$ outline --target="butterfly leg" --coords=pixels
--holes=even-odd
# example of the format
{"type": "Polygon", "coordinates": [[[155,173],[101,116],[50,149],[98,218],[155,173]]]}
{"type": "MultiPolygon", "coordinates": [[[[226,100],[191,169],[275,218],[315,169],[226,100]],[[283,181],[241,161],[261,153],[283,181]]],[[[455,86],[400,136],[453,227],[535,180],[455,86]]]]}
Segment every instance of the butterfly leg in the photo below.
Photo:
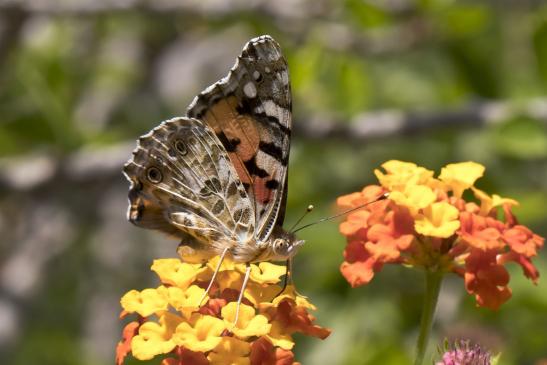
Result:
{"type": "Polygon", "coordinates": [[[290,263],[290,259],[288,259],[285,264],[285,274],[284,279],[283,286],[281,290],[274,298],[274,299],[281,295],[286,289],[288,285],[288,284],[290,280],[292,284],[292,278],[290,278],[290,275],[291,273],[289,269],[290,263]]]}
{"type": "Polygon", "coordinates": [[[301,294],[296,290],[296,286],[294,285],[292,273],[293,273],[293,259],[291,256],[286,262],[286,272],[284,280],[284,284],[282,289],[276,296],[276,297],[280,295],[286,290],[287,286],[292,286],[294,291],[295,296],[301,296],[299,297],[307,298],[307,297],[301,294]]]}
{"type": "Polygon", "coordinates": [[[226,247],[222,252],[219,258],[219,260],[216,267],[212,277],[209,283],[198,304],[198,306],[201,306],[205,298],[208,294],[213,284],[220,269],[222,263],[228,251],[229,247],[226,247]]]}
{"type": "Polygon", "coordinates": [[[233,324],[234,328],[236,325],[238,320],[240,309],[244,294],[250,275],[251,267],[249,263],[247,263],[246,266],[245,276],[243,282],[242,288],[238,298],[235,318],[233,324]]]}

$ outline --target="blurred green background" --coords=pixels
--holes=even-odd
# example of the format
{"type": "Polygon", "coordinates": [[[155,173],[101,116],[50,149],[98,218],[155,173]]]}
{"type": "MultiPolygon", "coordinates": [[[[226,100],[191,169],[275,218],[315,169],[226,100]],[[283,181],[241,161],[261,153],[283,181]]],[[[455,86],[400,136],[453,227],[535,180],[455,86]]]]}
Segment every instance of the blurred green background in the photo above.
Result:
{"type": "MultiPolygon", "coordinates": [[[[437,171],[447,163],[472,160],[486,165],[486,176],[477,183],[481,189],[519,200],[518,218],[540,235],[547,236],[547,5],[544,1],[362,0],[290,0],[245,2],[234,0],[115,0],[29,1],[0,2],[0,364],[111,364],[121,329],[119,298],[130,289],[157,285],[155,275],[148,270],[153,258],[174,256],[176,244],[158,233],[138,229],[125,221],[127,185],[120,169],[134,147],[136,138],[169,117],[183,115],[193,96],[227,73],[247,39],[269,33],[281,44],[290,66],[294,103],[294,129],[290,168],[287,227],[312,203],[317,207],[308,221],[333,213],[335,197],[355,191],[375,181],[372,171],[389,158],[411,161],[437,171]]],[[[326,341],[300,338],[296,348],[297,359],[304,364],[403,364],[411,362],[424,286],[421,273],[399,267],[386,267],[368,286],[351,290],[338,271],[345,242],[333,221],[300,232],[307,243],[296,259],[296,284],[318,307],[317,322],[335,331],[326,341]]],[[[547,284],[543,277],[536,288],[515,265],[510,267],[513,298],[496,312],[475,307],[460,278],[450,277],[443,285],[430,352],[445,338],[468,337],[502,354],[500,364],[545,364],[547,357],[547,284]]],[[[544,251],[534,262],[544,276],[547,272],[547,255],[544,251]]]]}

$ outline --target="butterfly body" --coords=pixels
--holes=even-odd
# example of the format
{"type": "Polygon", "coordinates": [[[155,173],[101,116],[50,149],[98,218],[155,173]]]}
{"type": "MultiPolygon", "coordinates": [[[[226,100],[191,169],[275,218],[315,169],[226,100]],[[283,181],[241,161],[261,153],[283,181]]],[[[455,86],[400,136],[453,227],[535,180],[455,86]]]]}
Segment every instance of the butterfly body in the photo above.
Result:
{"type": "Polygon", "coordinates": [[[287,192],[287,171],[290,143],[291,117],[291,98],[287,63],[282,55],[278,44],[269,36],[261,36],[250,41],[245,47],[228,75],[199,94],[188,108],[187,116],[167,120],[139,139],[132,157],[124,167],[124,173],[130,182],[128,219],[137,226],[163,231],[180,239],[179,253],[190,261],[203,261],[215,255],[230,255],[235,261],[246,263],[271,260],[288,260],[304,242],[282,228],[287,192]]]}

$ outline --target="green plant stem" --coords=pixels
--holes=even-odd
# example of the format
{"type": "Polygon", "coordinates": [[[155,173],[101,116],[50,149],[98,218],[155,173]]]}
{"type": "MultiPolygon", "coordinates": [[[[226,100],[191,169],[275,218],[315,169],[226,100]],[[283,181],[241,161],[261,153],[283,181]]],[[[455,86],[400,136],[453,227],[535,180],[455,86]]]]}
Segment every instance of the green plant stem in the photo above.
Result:
{"type": "Polygon", "coordinates": [[[432,326],[436,307],[443,277],[443,273],[439,272],[426,271],[426,291],[423,305],[419,336],[417,342],[417,350],[414,365],[422,365],[427,347],[428,341],[432,326]]]}

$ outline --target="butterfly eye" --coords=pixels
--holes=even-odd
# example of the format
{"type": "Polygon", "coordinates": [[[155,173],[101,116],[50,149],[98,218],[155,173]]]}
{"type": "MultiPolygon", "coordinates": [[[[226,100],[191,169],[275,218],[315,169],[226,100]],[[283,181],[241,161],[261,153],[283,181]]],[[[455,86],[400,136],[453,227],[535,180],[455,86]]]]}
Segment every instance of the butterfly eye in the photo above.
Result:
{"type": "Polygon", "coordinates": [[[147,177],[149,181],[156,184],[161,182],[163,177],[162,174],[158,168],[154,167],[150,167],[147,171],[147,177]]]}
{"type": "Polygon", "coordinates": [[[174,144],[175,149],[182,155],[186,155],[188,151],[184,143],[180,140],[176,140],[174,144]]]}

